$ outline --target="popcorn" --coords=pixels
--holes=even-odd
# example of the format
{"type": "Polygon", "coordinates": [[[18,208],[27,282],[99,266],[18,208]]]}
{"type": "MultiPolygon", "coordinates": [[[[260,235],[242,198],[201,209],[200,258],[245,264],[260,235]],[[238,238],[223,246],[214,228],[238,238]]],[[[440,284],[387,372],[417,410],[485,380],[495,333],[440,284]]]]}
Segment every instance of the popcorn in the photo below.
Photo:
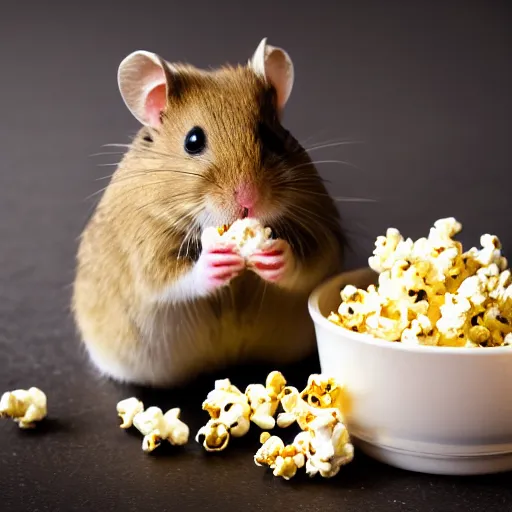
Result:
{"type": "Polygon", "coordinates": [[[306,471],[308,475],[313,476],[318,473],[325,478],[331,478],[339,472],[342,466],[352,461],[354,456],[354,448],[350,441],[350,439],[347,429],[336,414],[329,415],[323,414],[314,419],[309,426],[309,430],[312,434],[310,442],[310,449],[311,455],[307,458],[306,467],[306,471]]]}
{"type": "Polygon", "coordinates": [[[257,466],[261,466],[266,465],[272,468],[277,458],[281,454],[285,447],[284,443],[280,437],[276,436],[268,436],[263,443],[259,450],[255,453],[254,460],[257,466]]]}
{"type": "Polygon", "coordinates": [[[305,402],[314,407],[327,408],[337,407],[342,412],[344,408],[345,389],[335,379],[321,374],[313,374],[308,377],[307,385],[301,393],[300,396],[305,402]]]}
{"type": "Polygon", "coordinates": [[[210,419],[206,425],[200,428],[196,436],[196,441],[200,443],[202,438],[203,447],[210,452],[223,451],[227,446],[230,439],[230,435],[229,428],[223,423],[218,420],[210,419]]]}
{"type": "Polygon", "coordinates": [[[247,258],[255,252],[264,248],[269,242],[272,236],[272,232],[271,228],[262,226],[256,218],[247,218],[239,219],[230,225],[225,225],[215,228],[207,228],[203,235],[207,241],[216,241],[223,240],[229,242],[233,242],[237,247],[242,257],[247,258]]]}
{"type": "Polygon", "coordinates": [[[369,264],[372,269],[379,273],[391,269],[394,263],[399,258],[398,254],[403,251],[403,246],[401,247],[402,251],[397,249],[400,243],[403,242],[403,237],[396,228],[388,228],[385,236],[378,236],[375,245],[374,256],[369,258],[369,264]]]}
{"type": "Polygon", "coordinates": [[[307,420],[312,417],[311,412],[313,409],[306,401],[302,399],[297,388],[289,386],[284,389],[284,395],[281,400],[281,405],[284,411],[278,415],[277,420],[278,427],[286,428],[295,422],[299,423],[299,428],[304,429],[307,425],[307,420]]]}
{"type": "Polygon", "coordinates": [[[117,409],[118,415],[122,420],[120,428],[126,429],[132,426],[134,417],[139,413],[143,411],[144,407],[143,403],[135,397],[133,397],[120,401],[117,405],[117,409]]]}
{"type": "Polygon", "coordinates": [[[261,428],[268,430],[275,427],[275,416],[286,381],[283,375],[277,371],[273,371],[267,377],[265,385],[259,384],[252,384],[248,385],[244,394],[227,379],[220,379],[216,381],[214,390],[210,391],[202,406],[210,415],[210,421],[199,430],[195,440],[203,445],[207,451],[219,451],[226,448],[231,437],[241,437],[249,431],[251,421],[261,428]]]}
{"type": "Polygon", "coordinates": [[[255,464],[259,466],[267,466],[273,470],[273,476],[283,477],[286,480],[291,479],[296,473],[298,469],[302,468],[305,464],[306,459],[304,453],[301,452],[301,448],[297,448],[294,444],[285,446],[282,440],[277,436],[271,436],[265,441],[257,452],[254,457],[255,464]]]}
{"type": "Polygon", "coordinates": [[[188,442],[189,436],[189,427],[184,422],[180,420],[180,416],[181,412],[180,408],[173,408],[164,413],[164,421],[167,427],[167,434],[166,439],[173,445],[184,445],[188,442]]]}
{"type": "Polygon", "coordinates": [[[196,441],[202,443],[204,447],[207,451],[219,451],[226,448],[231,437],[240,437],[246,434],[250,428],[250,424],[251,408],[248,397],[243,393],[227,379],[220,379],[215,382],[214,390],[209,392],[206,399],[203,403],[202,408],[209,413],[210,419],[207,424],[200,429],[196,436],[196,441]]]}
{"type": "Polygon", "coordinates": [[[248,399],[251,409],[250,420],[263,429],[269,430],[274,428],[276,421],[274,417],[276,411],[279,404],[280,395],[286,384],[286,381],[280,372],[273,372],[268,375],[265,387],[261,384],[252,384],[247,387],[245,393],[248,399]]]}
{"type": "Polygon", "coordinates": [[[34,386],[27,390],[19,389],[9,392],[5,392],[0,399],[0,417],[11,417],[18,425],[22,429],[34,428],[38,422],[44,419],[47,414],[47,398],[44,392],[34,386]]]}
{"type": "Polygon", "coordinates": [[[160,408],[152,406],[145,410],[143,403],[134,397],[120,401],[117,405],[117,411],[122,420],[121,428],[126,429],[133,426],[144,436],[142,443],[142,448],[144,452],[149,453],[156,449],[163,441],[167,441],[173,445],[183,445],[187,443],[189,438],[189,428],[184,422],[179,419],[181,412],[179,408],[175,408],[171,409],[164,414],[160,408]]]}
{"type": "Polygon", "coordinates": [[[506,336],[511,332],[512,320],[512,276],[506,259],[501,253],[502,245],[495,235],[483,234],[480,239],[481,249],[474,247],[464,253],[461,243],[452,238],[462,230],[462,225],[453,217],[437,220],[429,231],[428,237],[416,240],[404,239],[398,230],[389,227],[385,236],[377,237],[373,254],[369,259],[369,266],[379,274],[377,285],[371,285],[365,291],[348,284],[341,292],[341,303],[336,312],[331,312],[327,319],[341,327],[390,341],[408,344],[471,347],[487,347],[504,345],[506,336]]]}
{"type": "Polygon", "coordinates": [[[309,377],[307,386],[301,394],[295,387],[288,386],[284,390],[281,403],[285,412],[280,414],[277,421],[279,426],[286,427],[296,421],[301,429],[290,445],[285,445],[280,437],[266,433],[262,434],[260,438],[262,445],[253,458],[257,466],[265,465],[272,469],[274,476],[280,476],[287,480],[291,479],[301,467],[305,467],[307,474],[312,477],[318,474],[328,479],[336,475],[342,466],[353,460],[354,452],[347,429],[343,423],[341,410],[335,405],[341,405],[343,388],[333,379],[322,375],[314,374],[309,377]],[[315,405],[311,405],[303,397],[315,405]]]}
{"type": "Polygon", "coordinates": [[[247,418],[250,416],[251,410],[247,396],[243,393],[227,379],[220,379],[215,382],[214,390],[209,392],[206,399],[203,403],[202,408],[209,413],[211,418],[216,419],[220,419],[221,413],[228,409],[235,404],[241,404],[244,414],[247,418]]]}

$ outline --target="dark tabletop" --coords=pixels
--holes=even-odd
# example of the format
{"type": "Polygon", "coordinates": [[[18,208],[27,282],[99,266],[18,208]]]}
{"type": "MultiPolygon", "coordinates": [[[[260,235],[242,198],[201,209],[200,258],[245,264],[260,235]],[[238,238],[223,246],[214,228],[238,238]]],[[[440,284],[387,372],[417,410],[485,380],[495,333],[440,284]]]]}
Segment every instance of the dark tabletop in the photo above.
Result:
{"type": "MultiPolygon", "coordinates": [[[[77,239],[98,197],[87,197],[104,186],[111,167],[98,165],[117,161],[119,155],[95,156],[105,143],[126,143],[137,128],[117,92],[116,70],[123,57],[137,48],[159,52],[169,60],[184,60],[203,67],[247,60],[263,36],[289,51],[296,65],[296,80],[285,123],[305,145],[354,139],[364,142],[311,152],[315,159],[347,161],[354,165],[318,164],[336,196],[366,198],[375,202],[340,202],[352,248],[346,266],[364,264],[376,236],[392,225],[413,237],[423,235],[436,218],[454,215],[464,224],[463,244],[476,244],[481,233],[499,234],[510,258],[512,245],[510,205],[512,153],[512,41],[510,1],[424,2],[405,1],[283,2],[273,1],[99,2],[38,2],[1,2],[0,20],[0,391],[38,386],[49,394],[49,418],[34,431],[21,431],[7,419],[0,423],[0,509],[8,511],[186,511],[190,510],[425,511],[512,511],[512,476],[456,478],[415,474],[387,467],[356,453],[355,461],[330,481],[300,477],[286,483],[253,464],[252,457],[258,446],[257,428],[220,455],[207,455],[192,437],[207,418],[200,405],[216,376],[206,376],[185,389],[166,391],[135,389],[98,379],[89,367],[77,339],[68,307],[77,239]],[[149,405],[182,407],[182,417],[191,427],[191,443],[180,449],[163,448],[149,456],[141,451],[141,436],[119,430],[115,410],[118,400],[136,394],[149,405]]],[[[262,381],[268,368],[241,368],[223,373],[239,386],[262,381]]],[[[316,359],[295,367],[282,369],[292,384],[302,388],[308,375],[318,370],[316,359]]]]}

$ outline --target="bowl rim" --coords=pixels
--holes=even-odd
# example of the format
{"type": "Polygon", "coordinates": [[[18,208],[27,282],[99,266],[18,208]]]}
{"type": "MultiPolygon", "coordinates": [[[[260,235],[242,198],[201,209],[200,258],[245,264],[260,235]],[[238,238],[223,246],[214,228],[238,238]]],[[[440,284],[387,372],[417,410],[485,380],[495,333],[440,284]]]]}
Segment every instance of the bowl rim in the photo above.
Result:
{"type": "Polygon", "coordinates": [[[512,346],[489,347],[480,349],[467,347],[444,347],[424,345],[408,345],[398,342],[392,342],[363,333],[357,333],[349,330],[337,325],[330,321],[320,312],[319,305],[320,297],[337,282],[342,280],[346,277],[361,272],[371,271],[370,267],[361,267],[356,269],[342,272],[335,275],[324,281],[313,290],[308,299],[308,307],[309,313],[314,323],[329,331],[336,336],[344,336],[349,338],[353,341],[367,345],[380,347],[385,350],[396,350],[413,353],[422,353],[454,355],[455,354],[466,357],[487,357],[508,355],[512,356],[512,346]]]}

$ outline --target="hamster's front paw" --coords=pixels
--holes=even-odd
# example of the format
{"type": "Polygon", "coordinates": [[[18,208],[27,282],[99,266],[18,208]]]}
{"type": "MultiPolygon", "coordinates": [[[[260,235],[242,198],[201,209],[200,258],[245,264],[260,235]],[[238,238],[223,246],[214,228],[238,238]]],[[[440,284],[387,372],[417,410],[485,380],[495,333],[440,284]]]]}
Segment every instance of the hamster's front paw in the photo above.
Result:
{"type": "Polygon", "coordinates": [[[295,260],[290,245],[284,240],[278,239],[272,241],[262,250],[255,253],[248,258],[249,267],[266,281],[276,283],[281,283],[292,275],[295,267],[295,260]]]}
{"type": "Polygon", "coordinates": [[[207,247],[203,247],[203,251],[197,263],[198,267],[200,285],[205,287],[208,293],[222,286],[226,285],[245,268],[245,262],[234,245],[218,244],[213,244],[207,247]]]}

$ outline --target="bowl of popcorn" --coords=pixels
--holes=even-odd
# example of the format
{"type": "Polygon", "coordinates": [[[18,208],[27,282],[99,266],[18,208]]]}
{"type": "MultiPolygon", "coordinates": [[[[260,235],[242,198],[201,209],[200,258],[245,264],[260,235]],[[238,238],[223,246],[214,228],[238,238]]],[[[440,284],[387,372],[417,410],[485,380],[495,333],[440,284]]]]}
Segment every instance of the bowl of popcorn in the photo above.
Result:
{"type": "Polygon", "coordinates": [[[356,446],[375,459],[403,469],[428,473],[460,475],[495,473],[512,469],[512,277],[498,237],[486,234],[480,238],[480,248],[474,247],[467,250],[454,238],[463,227],[454,217],[436,220],[427,237],[414,241],[393,228],[377,238],[369,267],[338,275],[318,287],[309,298],[309,310],[314,322],[322,373],[331,375],[345,386],[347,395],[344,414],[347,426],[356,446]]]}

